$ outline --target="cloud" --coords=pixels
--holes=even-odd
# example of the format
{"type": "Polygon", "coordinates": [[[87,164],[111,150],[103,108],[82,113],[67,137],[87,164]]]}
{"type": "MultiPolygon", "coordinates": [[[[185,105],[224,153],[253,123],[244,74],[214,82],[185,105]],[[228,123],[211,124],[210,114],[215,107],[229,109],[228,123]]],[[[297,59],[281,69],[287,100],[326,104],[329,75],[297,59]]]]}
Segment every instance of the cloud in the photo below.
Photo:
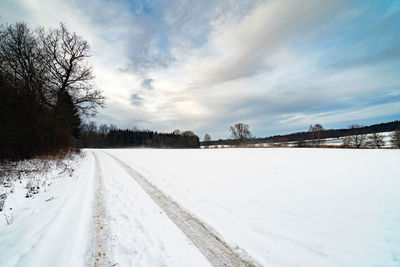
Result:
{"type": "Polygon", "coordinates": [[[331,1],[327,2],[312,0],[300,1],[302,0],[282,1],[271,0],[261,4],[251,11],[237,26],[223,25],[214,31],[211,41],[212,48],[217,51],[220,56],[215,60],[208,58],[205,64],[204,76],[208,79],[214,82],[220,82],[247,77],[271,71],[273,62],[268,62],[269,56],[273,56],[282,46],[285,47],[302,34],[305,34],[319,24],[330,19],[339,12],[345,1],[331,1]]]}
{"type": "Polygon", "coordinates": [[[154,88],[154,86],[152,84],[154,80],[150,78],[146,78],[148,79],[144,79],[141,84],[141,87],[146,89],[149,90],[153,90],[154,88]]]}
{"type": "Polygon", "coordinates": [[[134,93],[132,93],[130,99],[132,104],[136,106],[141,106],[143,101],[143,97],[142,99],[138,94],[134,93]]]}

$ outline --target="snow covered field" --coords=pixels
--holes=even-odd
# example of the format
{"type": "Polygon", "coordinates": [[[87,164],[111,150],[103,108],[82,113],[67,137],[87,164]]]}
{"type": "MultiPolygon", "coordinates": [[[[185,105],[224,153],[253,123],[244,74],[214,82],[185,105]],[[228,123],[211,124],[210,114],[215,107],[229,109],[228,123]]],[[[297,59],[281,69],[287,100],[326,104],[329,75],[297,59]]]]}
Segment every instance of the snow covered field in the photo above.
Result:
{"type": "Polygon", "coordinates": [[[107,151],[124,161],[184,207],[195,214],[218,232],[227,242],[244,250],[259,263],[266,266],[400,266],[400,177],[400,150],[351,150],[329,149],[263,149],[181,150],[127,149],[107,151]]]}
{"type": "Polygon", "coordinates": [[[108,266],[210,266],[209,262],[187,235],[150,196],[119,161],[128,166],[157,188],[166,196],[202,222],[238,253],[263,266],[400,266],[400,164],[400,150],[305,149],[295,148],[263,149],[244,149],[203,149],[183,150],[139,149],[86,150],[86,157],[72,164],[77,168],[72,177],[58,177],[50,186],[32,198],[24,199],[26,191],[23,184],[16,184],[15,192],[8,197],[3,214],[13,212],[13,222],[10,226],[0,217],[0,266],[81,266],[98,264],[108,266]]]}

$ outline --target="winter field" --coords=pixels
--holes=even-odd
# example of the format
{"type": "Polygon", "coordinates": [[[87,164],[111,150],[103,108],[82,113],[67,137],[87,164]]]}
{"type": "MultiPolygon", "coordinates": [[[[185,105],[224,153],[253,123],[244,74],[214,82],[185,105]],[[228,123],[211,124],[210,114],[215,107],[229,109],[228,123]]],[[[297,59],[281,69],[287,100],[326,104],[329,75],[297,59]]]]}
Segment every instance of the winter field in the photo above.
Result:
{"type": "Polygon", "coordinates": [[[0,266],[209,266],[223,264],[225,255],[241,266],[400,266],[400,150],[359,149],[259,148],[230,149],[129,149],[85,150],[84,155],[66,162],[76,170],[72,173],[62,172],[54,166],[48,174],[3,183],[0,192],[8,195],[0,215],[0,266]],[[40,185],[37,193],[26,199],[26,183],[40,185]]]}

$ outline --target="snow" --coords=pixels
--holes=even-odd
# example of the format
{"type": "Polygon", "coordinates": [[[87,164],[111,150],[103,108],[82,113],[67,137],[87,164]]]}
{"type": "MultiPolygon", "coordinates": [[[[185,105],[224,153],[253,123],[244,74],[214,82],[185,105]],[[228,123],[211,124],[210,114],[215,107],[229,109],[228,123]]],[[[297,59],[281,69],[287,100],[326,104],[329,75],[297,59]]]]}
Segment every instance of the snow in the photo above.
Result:
{"type": "Polygon", "coordinates": [[[400,266],[400,199],[398,194],[400,186],[399,171],[400,150],[302,149],[280,149],[232,149],[172,150],[140,149],[106,150],[131,166],[164,192],[213,228],[233,247],[237,246],[244,250],[260,264],[268,266],[400,266]]]}
{"type": "Polygon", "coordinates": [[[8,225],[5,220],[0,221],[0,266],[81,266],[85,265],[87,241],[87,234],[89,222],[89,215],[91,211],[91,199],[90,190],[92,179],[93,162],[89,160],[80,163],[80,158],[75,158],[75,162],[69,162],[76,170],[70,178],[68,174],[60,174],[59,168],[53,168],[44,178],[40,174],[32,178],[44,181],[47,185],[42,185],[40,193],[30,198],[25,198],[26,193],[25,184],[30,181],[23,180],[15,183],[15,192],[8,195],[2,216],[6,214],[13,217],[12,224],[8,225]]]}
{"type": "Polygon", "coordinates": [[[112,251],[112,263],[118,263],[118,266],[211,266],[201,253],[179,229],[150,198],[129,174],[121,168],[118,163],[102,152],[96,152],[101,168],[101,174],[103,178],[106,204],[107,209],[109,212],[107,220],[110,222],[110,228],[112,235],[111,243],[112,251]]]}
{"type": "Polygon", "coordinates": [[[223,149],[124,149],[86,150],[85,155],[68,162],[75,170],[71,177],[54,166],[48,174],[22,180],[5,189],[8,193],[4,208],[0,215],[0,266],[89,266],[101,258],[99,263],[110,266],[211,266],[198,249],[147,194],[136,181],[109,153],[128,165],[173,200],[204,223],[236,251],[241,251],[262,266],[400,266],[400,202],[399,193],[400,183],[399,170],[400,150],[357,149],[267,148],[223,149]],[[33,180],[41,186],[39,193],[30,198],[26,198],[26,183],[33,180]],[[12,219],[12,223],[7,225],[4,215],[12,219]]]}

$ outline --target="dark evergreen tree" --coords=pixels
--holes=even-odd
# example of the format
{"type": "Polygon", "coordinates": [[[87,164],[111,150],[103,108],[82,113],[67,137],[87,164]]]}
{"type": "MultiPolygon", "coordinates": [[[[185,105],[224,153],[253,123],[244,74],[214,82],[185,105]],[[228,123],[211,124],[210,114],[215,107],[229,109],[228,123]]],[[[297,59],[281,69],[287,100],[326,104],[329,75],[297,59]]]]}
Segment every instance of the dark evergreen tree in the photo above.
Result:
{"type": "Polygon", "coordinates": [[[55,116],[55,146],[60,148],[70,146],[72,146],[75,140],[73,139],[78,139],[80,135],[81,120],[77,109],[73,103],[70,94],[65,90],[58,92],[55,116]]]}

